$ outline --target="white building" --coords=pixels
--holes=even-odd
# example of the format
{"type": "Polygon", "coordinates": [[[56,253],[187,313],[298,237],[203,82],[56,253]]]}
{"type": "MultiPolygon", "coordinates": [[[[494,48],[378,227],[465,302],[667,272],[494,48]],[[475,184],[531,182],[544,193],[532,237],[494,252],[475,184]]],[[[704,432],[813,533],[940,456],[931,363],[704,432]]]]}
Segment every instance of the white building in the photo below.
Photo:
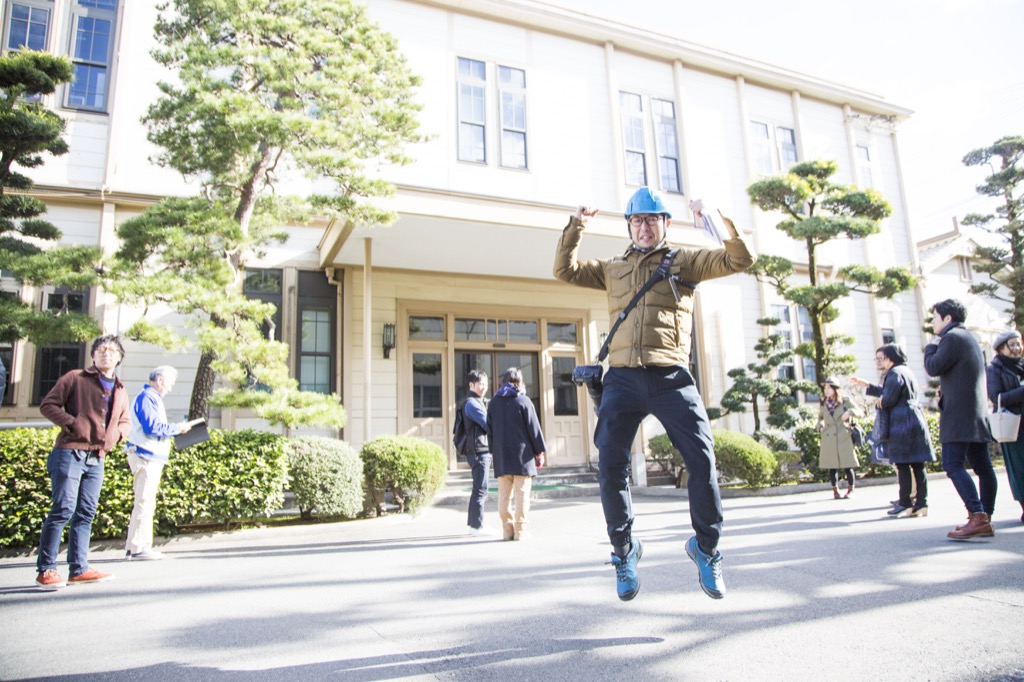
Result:
{"type": "MultiPolygon", "coordinates": [[[[410,149],[416,163],[389,172],[398,192],[389,202],[401,217],[392,227],[343,225],[290,228],[291,240],[252,270],[252,293],[279,303],[281,339],[292,343],[290,363],[302,384],[339,392],[351,418],[342,436],[356,446],[374,436],[397,433],[421,435],[450,449],[451,416],[469,368],[483,367],[493,378],[509,366],[521,366],[548,439],[550,465],[579,465],[596,457],[590,436],[595,423],[584,392],[566,380],[573,365],[591,360],[609,326],[605,295],[556,282],[551,275],[554,247],[577,203],[602,209],[583,240],[583,257],[611,256],[629,244],[621,212],[636,186],[649,184],[662,192],[674,215],[668,238],[682,245],[703,244],[686,206],[695,197],[719,208],[747,232],[757,251],[801,259],[799,248],[773,228],[777,218],[755,211],[744,192],[751,181],[805,159],[830,158],[840,163],[839,181],[877,187],[895,207],[881,233],[861,242],[832,243],[819,256],[827,275],[850,263],[919,268],[908,218],[895,129],[910,112],[871,94],[682,41],[578,14],[533,0],[369,0],[370,15],[397,38],[413,69],[421,76],[422,129],[432,140],[410,149]],[[394,350],[381,347],[389,324],[396,330],[394,350]]],[[[3,0],[3,49],[24,43],[73,57],[79,80],[48,99],[68,120],[70,153],[35,170],[36,190],[69,243],[96,244],[113,251],[116,225],[163,197],[192,192],[174,173],[153,166],[140,117],[156,95],[157,66],[149,57],[156,11],[149,3],[118,0],[3,0]]],[[[794,309],[748,275],[702,283],[698,296],[694,364],[705,401],[713,406],[730,383],[725,372],[752,360],[760,316],[777,315],[795,343],[810,332],[794,309]]],[[[922,367],[924,309],[920,294],[909,293],[887,302],[857,295],[843,301],[838,330],[853,334],[862,374],[871,371],[874,347],[891,338],[907,347],[912,367],[922,367]]],[[[39,419],[35,405],[59,374],[85,362],[85,348],[44,349],[21,343],[1,351],[13,371],[2,421],[39,419]]],[[[152,366],[169,362],[182,369],[178,390],[167,399],[172,418],[184,415],[197,356],[166,357],[159,349],[131,343],[121,373],[134,393],[152,366]]],[[[123,330],[135,316],[102,291],[91,291],[81,302],[110,332],[123,330]]],[[[260,425],[244,414],[224,412],[213,420],[226,428],[260,425]]],[[[24,298],[45,305],[47,293],[24,287],[24,298]]],[[[727,427],[751,429],[732,416],[727,427]]]]}

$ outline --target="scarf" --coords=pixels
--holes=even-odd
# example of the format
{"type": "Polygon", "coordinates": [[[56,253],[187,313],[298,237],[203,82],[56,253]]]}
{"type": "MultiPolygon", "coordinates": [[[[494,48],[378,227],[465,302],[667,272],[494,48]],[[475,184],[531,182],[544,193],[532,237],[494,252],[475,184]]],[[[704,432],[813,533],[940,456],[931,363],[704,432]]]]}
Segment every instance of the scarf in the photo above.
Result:
{"type": "Polygon", "coordinates": [[[834,412],[839,403],[836,399],[830,397],[825,399],[825,406],[828,410],[830,414],[834,414],[834,412]]]}

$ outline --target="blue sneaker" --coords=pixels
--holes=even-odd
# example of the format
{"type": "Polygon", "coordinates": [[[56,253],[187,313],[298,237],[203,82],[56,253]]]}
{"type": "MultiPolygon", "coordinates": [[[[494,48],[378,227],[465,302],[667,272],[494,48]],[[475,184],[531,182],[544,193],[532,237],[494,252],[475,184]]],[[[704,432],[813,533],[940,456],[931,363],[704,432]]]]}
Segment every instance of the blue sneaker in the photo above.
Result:
{"type": "Polygon", "coordinates": [[[698,575],[700,586],[707,595],[714,599],[721,599],[727,594],[721,567],[722,558],[721,553],[717,551],[713,557],[700,550],[695,535],[686,544],[686,552],[698,567],[698,575]]]}
{"type": "Polygon", "coordinates": [[[623,559],[612,552],[610,564],[615,567],[617,579],[616,587],[620,600],[628,601],[634,598],[640,589],[640,582],[637,572],[637,565],[643,553],[642,544],[639,539],[631,539],[631,551],[623,559]]]}

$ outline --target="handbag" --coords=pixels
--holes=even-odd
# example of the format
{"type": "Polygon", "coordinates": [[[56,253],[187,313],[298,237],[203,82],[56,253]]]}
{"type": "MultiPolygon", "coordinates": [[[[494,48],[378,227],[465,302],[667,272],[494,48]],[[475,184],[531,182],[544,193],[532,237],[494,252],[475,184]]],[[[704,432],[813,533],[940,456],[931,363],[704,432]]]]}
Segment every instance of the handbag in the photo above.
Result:
{"type": "Polygon", "coordinates": [[[991,432],[995,440],[1001,443],[1015,442],[1017,440],[1021,417],[1022,416],[1001,408],[1001,394],[997,398],[996,410],[987,417],[991,432]]]}
{"type": "Polygon", "coordinates": [[[852,442],[855,447],[859,447],[863,446],[866,437],[863,429],[858,423],[853,423],[850,428],[850,433],[852,442]]]}

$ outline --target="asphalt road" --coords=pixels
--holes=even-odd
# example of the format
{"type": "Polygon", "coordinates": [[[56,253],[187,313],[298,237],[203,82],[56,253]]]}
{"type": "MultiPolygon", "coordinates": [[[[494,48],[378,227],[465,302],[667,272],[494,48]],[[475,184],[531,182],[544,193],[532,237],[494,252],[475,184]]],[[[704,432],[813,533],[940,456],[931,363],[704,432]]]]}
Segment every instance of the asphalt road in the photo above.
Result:
{"type": "MultiPolygon", "coordinates": [[[[516,680],[1024,680],[1024,524],[1002,476],[994,539],[965,543],[951,542],[944,534],[967,516],[947,479],[931,480],[931,514],[927,518],[889,519],[884,514],[895,487],[860,488],[854,499],[834,501],[830,492],[726,499],[726,529],[722,547],[728,596],[717,602],[703,595],[682,545],[691,534],[685,499],[637,496],[635,533],[645,541],[640,594],[628,604],[617,600],[599,501],[593,497],[534,501],[532,540],[513,543],[467,536],[464,509],[435,506],[418,515],[321,525],[244,530],[160,541],[167,561],[124,563],[115,545],[98,545],[91,554],[95,567],[117,573],[113,581],[43,593],[33,590],[34,555],[0,559],[0,678],[82,680],[516,680]]],[[[491,502],[487,521],[497,525],[491,502]]]]}

